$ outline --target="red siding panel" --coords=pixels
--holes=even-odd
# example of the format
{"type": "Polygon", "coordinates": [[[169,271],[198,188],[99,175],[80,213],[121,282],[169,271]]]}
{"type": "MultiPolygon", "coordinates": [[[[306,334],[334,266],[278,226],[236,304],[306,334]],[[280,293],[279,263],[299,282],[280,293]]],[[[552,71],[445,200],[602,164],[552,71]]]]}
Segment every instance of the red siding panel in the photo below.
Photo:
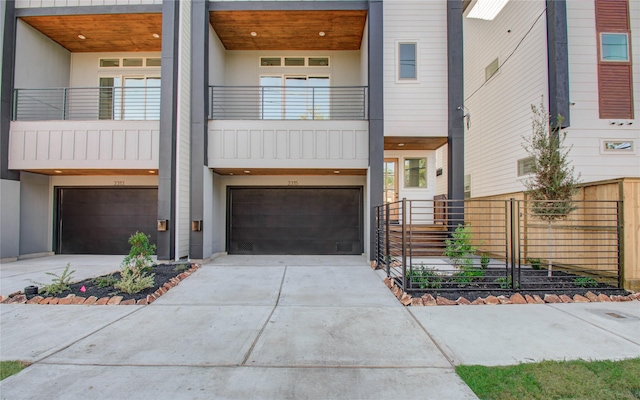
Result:
{"type": "Polygon", "coordinates": [[[596,18],[596,29],[600,32],[625,31],[629,30],[628,4],[628,0],[595,0],[596,18]]]}

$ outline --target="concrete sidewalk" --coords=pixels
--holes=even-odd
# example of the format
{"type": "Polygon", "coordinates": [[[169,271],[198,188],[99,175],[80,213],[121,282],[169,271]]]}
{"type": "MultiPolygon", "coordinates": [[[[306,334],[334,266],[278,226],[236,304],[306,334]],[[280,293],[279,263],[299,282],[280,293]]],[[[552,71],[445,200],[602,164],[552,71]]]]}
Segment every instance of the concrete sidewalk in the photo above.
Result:
{"type": "Polygon", "coordinates": [[[46,397],[61,399],[82,397],[96,399],[129,398],[330,399],[371,399],[396,398],[419,399],[471,399],[476,397],[454,372],[455,364],[499,365],[550,359],[616,359],[640,356],[640,302],[543,305],[459,306],[407,308],[401,306],[363,257],[309,257],[283,256],[261,257],[223,256],[206,265],[149,306],[61,306],[1,305],[0,360],[27,359],[35,364],[0,383],[1,398],[14,399],[46,397]]]}

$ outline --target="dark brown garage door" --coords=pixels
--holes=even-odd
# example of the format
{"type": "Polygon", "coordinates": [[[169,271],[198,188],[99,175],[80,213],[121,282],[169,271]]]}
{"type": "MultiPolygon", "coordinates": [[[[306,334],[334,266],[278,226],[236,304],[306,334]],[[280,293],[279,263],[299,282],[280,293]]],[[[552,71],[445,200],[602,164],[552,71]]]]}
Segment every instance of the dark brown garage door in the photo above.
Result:
{"type": "Polygon", "coordinates": [[[229,188],[228,249],[230,254],[361,254],[363,250],[362,235],[362,188],[229,188]]]}
{"type": "Polygon", "coordinates": [[[129,237],[137,231],[143,232],[152,237],[152,242],[156,243],[156,230],[158,195],[156,188],[58,188],[57,193],[57,252],[61,254],[128,254],[130,247],[128,243],[129,237]]]}

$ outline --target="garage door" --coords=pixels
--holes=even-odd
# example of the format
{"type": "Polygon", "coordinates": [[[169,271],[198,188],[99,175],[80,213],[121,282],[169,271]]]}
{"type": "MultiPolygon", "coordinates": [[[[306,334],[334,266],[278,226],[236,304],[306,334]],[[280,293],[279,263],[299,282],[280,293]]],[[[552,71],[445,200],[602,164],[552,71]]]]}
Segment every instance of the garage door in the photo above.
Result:
{"type": "Polygon", "coordinates": [[[156,242],[156,229],[158,196],[156,188],[60,188],[57,191],[58,208],[57,217],[57,252],[61,254],[128,254],[130,247],[128,239],[136,230],[152,236],[152,243],[156,242]]]}
{"type": "Polygon", "coordinates": [[[229,188],[228,252],[232,254],[359,254],[363,253],[362,230],[362,188],[229,188]]]}

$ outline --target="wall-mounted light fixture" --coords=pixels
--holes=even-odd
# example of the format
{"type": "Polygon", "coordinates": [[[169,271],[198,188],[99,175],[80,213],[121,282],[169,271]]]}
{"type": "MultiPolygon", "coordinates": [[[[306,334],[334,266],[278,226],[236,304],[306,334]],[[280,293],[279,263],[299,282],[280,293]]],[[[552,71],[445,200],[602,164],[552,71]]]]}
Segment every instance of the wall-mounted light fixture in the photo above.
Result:
{"type": "Polygon", "coordinates": [[[202,231],[202,227],[203,221],[201,220],[192,220],[191,223],[191,230],[195,232],[198,232],[202,231]]]}
{"type": "Polygon", "coordinates": [[[168,220],[164,219],[165,220],[157,220],[157,231],[162,232],[167,231],[168,227],[168,220]]]}

